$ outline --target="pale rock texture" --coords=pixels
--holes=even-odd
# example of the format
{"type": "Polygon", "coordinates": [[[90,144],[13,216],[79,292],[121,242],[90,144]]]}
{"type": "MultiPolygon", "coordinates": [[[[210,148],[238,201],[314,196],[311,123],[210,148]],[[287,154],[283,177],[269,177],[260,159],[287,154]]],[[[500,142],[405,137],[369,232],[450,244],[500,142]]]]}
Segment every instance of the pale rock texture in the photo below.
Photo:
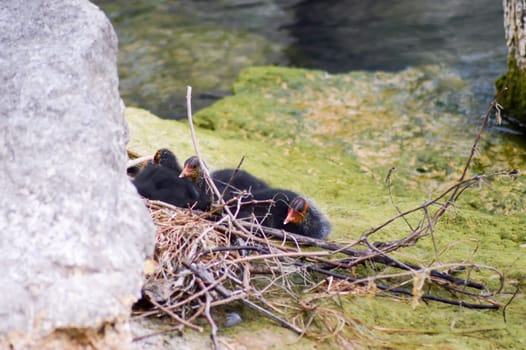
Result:
{"type": "Polygon", "coordinates": [[[507,72],[496,81],[496,96],[497,100],[503,109],[504,115],[510,123],[523,131],[526,130],[526,14],[526,0],[503,0],[504,12],[504,23],[506,42],[508,47],[507,72]]]}
{"type": "Polygon", "coordinates": [[[124,118],[124,107],[118,92],[117,57],[117,38],[109,21],[95,5],[83,0],[47,0],[13,1],[0,0],[0,257],[0,349],[10,345],[16,349],[45,347],[38,343],[47,337],[53,348],[61,347],[62,338],[82,338],[79,334],[103,330],[112,324],[112,331],[129,338],[125,322],[132,304],[139,296],[143,278],[142,270],[144,258],[152,253],[154,244],[154,228],[147,210],[126,176],[126,157],[127,127],[124,118]],[[49,337],[58,332],[61,336],[54,340],[49,337]]]}
{"type": "Polygon", "coordinates": [[[526,19],[524,14],[526,10],[526,0],[503,0],[504,14],[504,24],[506,41],[509,51],[509,55],[514,58],[518,66],[523,70],[526,65],[526,24],[525,26],[526,19]]]}

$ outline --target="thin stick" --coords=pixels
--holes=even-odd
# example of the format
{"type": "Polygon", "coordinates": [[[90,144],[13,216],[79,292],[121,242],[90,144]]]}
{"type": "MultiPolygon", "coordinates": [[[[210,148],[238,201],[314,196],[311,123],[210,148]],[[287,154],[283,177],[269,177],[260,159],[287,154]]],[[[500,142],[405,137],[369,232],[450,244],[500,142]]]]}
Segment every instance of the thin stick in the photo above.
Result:
{"type": "MultiPolygon", "coordinates": [[[[486,127],[492,110],[495,109],[498,104],[495,98],[490,104],[486,113],[483,119],[483,121],[478,133],[476,136],[469,155],[465,165],[461,176],[457,182],[457,184],[463,182],[466,176],[468,169],[470,168],[471,162],[475,154],[478,147],[478,144],[481,138],[482,134],[486,127]]],[[[455,202],[456,197],[460,187],[456,186],[454,190],[446,204],[435,214],[434,219],[435,224],[439,219],[445,212],[449,206],[455,202]]]]}
{"type": "MultiPolygon", "coordinates": [[[[398,214],[402,214],[400,208],[396,205],[392,192],[392,176],[396,171],[396,167],[392,167],[389,171],[387,177],[386,175],[386,180],[385,180],[388,186],[388,191],[390,199],[391,202],[395,209],[397,210],[398,214]]],[[[403,216],[403,219],[406,223],[411,231],[415,231],[405,216],[403,216]]]]}
{"type": "Polygon", "coordinates": [[[183,327],[185,327],[181,324],[178,325],[174,327],[171,327],[167,329],[154,332],[142,336],[134,337],[132,340],[132,342],[137,342],[148,338],[154,336],[170,332],[174,331],[178,331],[181,333],[183,327]]]}
{"type": "Polygon", "coordinates": [[[144,156],[142,157],[130,160],[128,160],[127,164],[127,168],[134,167],[146,161],[149,161],[153,159],[153,156],[144,156]]]}
{"type": "Polygon", "coordinates": [[[433,245],[435,256],[437,263],[440,263],[439,256],[438,248],[436,243],[433,226],[433,223],[429,214],[429,211],[427,207],[423,209],[425,210],[424,211],[425,217],[428,223],[428,226],[427,226],[430,232],[431,238],[433,245]]]}
{"type": "Polygon", "coordinates": [[[519,293],[520,292],[520,288],[521,287],[517,286],[515,291],[510,299],[503,308],[503,318],[505,323],[507,323],[507,316],[506,311],[508,307],[514,299],[519,293]]]}
{"type": "MultiPolygon", "coordinates": [[[[212,298],[209,292],[207,292],[205,298],[205,306],[204,310],[205,316],[209,323],[211,327],[211,332],[210,337],[213,345],[213,349],[215,350],[219,350],[219,346],[217,340],[217,334],[218,328],[216,324],[211,315],[210,309],[211,305],[211,302],[212,298]]],[[[205,287],[203,282],[199,281],[200,284],[203,289],[205,287]]]]}
{"type": "Polygon", "coordinates": [[[237,166],[232,173],[227,183],[223,184],[226,186],[221,194],[221,197],[224,197],[224,195],[227,191],[230,187],[231,188],[235,190],[240,190],[231,185],[231,183],[236,175],[239,171],[242,164],[244,162],[245,156],[242,156],[241,160],[240,161],[237,166]]]}
{"type": "Polygon", "coordinates": [[[205,180],[217,196],[221,196],[219,192],[213,183],[213,181],[210,181],[210,175],[208,169],[205,165],[200,152],[198,140],[197,140],[193,123],[192,110],[191,102],[192,88],[191,86],[187,86],[187,115],[189,123],[192,141],[195,153],[198,158],[205,180]]]}
{"type": "Polygon", "coordinates": [[[302,257],[304,258],[318,256],[325,256],[333,254],[330,252],[317,251],[319,252],[301,252],[279,253],[275,254],[257,255],[245,257],[241,257],[236,259],[231,262],[234,263],[238,263],[250,261],[254,260],[269,259],[277,258],[294,257],[302,257]]]}
{"type": "MultiPolygon", "coordinates": [[[[284,327],[289,329],[299,334],[300,334],[304,331],[297,327],[277,316],[265,309],[255,304],[247,299],[241,299],[241,302],[255,310],[256,310],[275,321],[284,327]]],[[[203,272],[193,264],[185,262],[183,264],[188,268],[195,274],[204,281],[208,283],[213,283],[213,280],[207,273],[203,272]]],[[[231,293],[228,289],[223,286],[219,284],[213,288],[224,297],[230,297],[231,293]]]]}
{"type": "Polygon", "coordinates": [[[203,331],[202,327],[200,327],[188,322],[185,320],[181,318],[176,314],[159,303],[153,299],[149,299],[152,304],[157,307],[165,313],[167,314],[178,322],[190,328],[198,331],[201,332],[203,331]]]}
{"type": "MultiPolygon", "coordinates": [[[[187,115],[190,127],[192,141],[197,158],[198,157],[201,169],[202,169],[205,180],[216,196],[220,204],[223,205],[225,210],[231,219],[235,221],[235,217],[230,210],[230,209],[226,204],[221,194],[211,179],[210,174],[202,159],[201,154],[199,150],[199,145],[196,136],[193,123],[192,111],[191,104],[191,99],[192,87],[187,85],[187,115]]],[[[243,230],[243,228],[239,226],[239,228],[243,230]]]]}

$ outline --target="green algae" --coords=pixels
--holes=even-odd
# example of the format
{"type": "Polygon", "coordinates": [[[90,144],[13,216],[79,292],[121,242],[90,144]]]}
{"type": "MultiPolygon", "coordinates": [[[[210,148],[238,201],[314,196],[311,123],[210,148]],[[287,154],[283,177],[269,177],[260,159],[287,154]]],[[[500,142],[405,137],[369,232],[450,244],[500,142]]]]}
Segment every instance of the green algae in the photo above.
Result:
{"type": "MultiPolygon", "coordinates": [[[[310,196],[334,223],[331,240],[348,242],[359,238],[362,233],[395,215],[384,180],[389,168],[396,165],[397,171],[392,178],[394,198],[401,211],[414,208],[454,183],[460,175],[478,128],[479,119],[466,115],[472,108],[469,88],[452,70],[433,66],[410,69],[396,74],[355,72],[339,75],[329,75],[324,72],[273,67],[250,68],[242,72],[234,87],[235,94],[196,114],[197,136],[207,163],[213,168],[236,166],[241,157],[246,156],[242,167],[265,179],[273,186],[289,188],[310,196]]],[[[370,336],[362,345],[398,349],[436,348],[451,349],[520,349],[526,347],[523,325],[526,318],[526,298],[521,292],[506,310],[506,323],[501,311],[479,311],[431,302],[412,305],[411,300],[353,295],[340,295],[345,312],[360,320],[370,336]]],[[[493,179],[465,192],[453,209],[445,215],[433,233],[441,262],[471,262],[495,267],[506,275],[505,293],[497,299],[505,304],[516,286],[526,288],[525,178],[521,175],[516,179],[493,179]]],[[[171,147],[181,159],[193,154],[187,123],[162,120],[144,111],[128,108],[127,114],[131,135],[130,148],[145,155],[160,147],[171,147]]],[[[484,134],[472,169],[468,175],[512,168],[524,169],[526,153],[520,144],[495,132],[484,134]]],[[[394,255],[401,261],[431,264],[435,258],[433,242],[426,238],[394,255]]],[[[256,318],[225,334],[230,339],[262,333],[261,329],[274,329],[272,323],[256,318]]],[[[401,238],[407,234],[407,226],[400,220],[378,233],[371,239],[381,241],[401,238]]],[[[471,277],[494,288],[498,285],[497,274],[482,270],[471,277]]],[[[306,346],[302,337],[301,343],[285,341],[276,347],[290,350],[306,346]]],[[[345,347],[330,338],[315,348],[345,347]]],[[[417,223],[421,216],[416,215],[409,218],[412,223],[417,223]]]]}
{"type": "Polygon", "coordinates": [[[503,106],[505,114],[516,119],[522,123],[526,123],[526,74],[523,69],[519,68],[513,55],[509,55],[507,63],[508,71],[497,80],[495,84],[499,103],[503,106]]]}

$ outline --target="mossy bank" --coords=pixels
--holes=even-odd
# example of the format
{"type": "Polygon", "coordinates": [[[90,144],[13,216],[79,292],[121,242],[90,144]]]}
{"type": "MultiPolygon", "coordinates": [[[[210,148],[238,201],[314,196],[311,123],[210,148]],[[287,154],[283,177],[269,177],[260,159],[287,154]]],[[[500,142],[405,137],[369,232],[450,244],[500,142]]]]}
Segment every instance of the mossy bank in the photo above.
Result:
{"type": "MultiPolygon", "coordinates": [[[[335,224],[331,240],[348,241],[358,239],[363,232],[382,223],[397,213],[388,196],[385,178],[390,168],[397,167],[392,179],[395,202],[403,210],[413,208],[453,184],[460,175],[479,127],[480,115],[473,115],[476,103],[470,88],[455,71],[440,66],[428,66],[406,70],[396,74],[355,72],[332,76],[325,72],[271,67],[250,68],[243,71],[233,88],[235,94],[194,115],[202,154],[211,168],[235,167],[244,156],[243,168],[267,180],[271,185],[293,189],[313,199],[335,224]]],[[[526,318],[526,298],[520,293],[506,310],[507,324],[499,311],[476,311],[437,303],[421,304],[414,309],[410,301],[381,297],[341,296],[342,304],[346,312],[361,320],[377,343],[361,345],[403,349],[425,347],[451,349],[518,349],[526,347],[523,325],[526,318]]],[[[495,267],[506,274],[506,291],[513,292],[515,286],[526,287],[526,204],[526,182],[523,175],[515,179],[498,179],[469,190],[434,230],[441,262],[474,262],[495,267]]],[[[187,122],[163,120],[143,110],[128,108],[127,114],[131,135],[129,148],[142,154],[152,154],[158,147],[172,148],[181,161],[194,153],[187,122]]],[[[526,152],[519,141],[496,132],[484,133],[470,175],[512,168],[525,170],[526,152]]],[[[248,321],[224,334],[231,341],[256,334],[264,334],[276,326],[265,320],[249,317],[248,321]]],[[[424,263],[431,262],[435,255],[431,239],[426,239],[396,255],[400,260],[424,263]]],[[[319,344],[284,336],[282,342],[275,346],[275,339],[257,348],[331,348],[337,345],[335,339],[319,344]]],[[[401,223],[381,232],[375,240],[395,239],[407,234],[405,224],[401,223]]]]}
{"type": "Polygon", "coordinates": [[[526,72],[517,66],[517,61],[510,55],[507,63],[508,69],[507,73],[503,75],[497,80],[496,85],[498,100],[504,108],[505,114],[510,117],[523,129],[526,129],[526,72]]]}

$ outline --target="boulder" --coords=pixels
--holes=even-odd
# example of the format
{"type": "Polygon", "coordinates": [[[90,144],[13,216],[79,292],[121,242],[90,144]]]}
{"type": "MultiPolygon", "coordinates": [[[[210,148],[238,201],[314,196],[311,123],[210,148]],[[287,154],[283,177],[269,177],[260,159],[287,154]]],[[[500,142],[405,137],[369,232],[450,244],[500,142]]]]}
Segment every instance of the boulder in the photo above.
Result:
{"type": "Polygon", "coordinates": [[[0,348],[60,348],[75,347],[83,341],[105,347],[120,336],[125,343],[129,338],[126,322],[132,303],[139,297],[143,278],[143,260],[153,252],[155,233],[148,211],[126,176],[128,130],[124,117],[124,106],[118,92],[117,55],[117,38],[109,21],[95,5],[83,0],[33,0],[29,1],[4,1],[0,9],[0,135],[0,182],[2,189],[0,202],[0,348]]]}

